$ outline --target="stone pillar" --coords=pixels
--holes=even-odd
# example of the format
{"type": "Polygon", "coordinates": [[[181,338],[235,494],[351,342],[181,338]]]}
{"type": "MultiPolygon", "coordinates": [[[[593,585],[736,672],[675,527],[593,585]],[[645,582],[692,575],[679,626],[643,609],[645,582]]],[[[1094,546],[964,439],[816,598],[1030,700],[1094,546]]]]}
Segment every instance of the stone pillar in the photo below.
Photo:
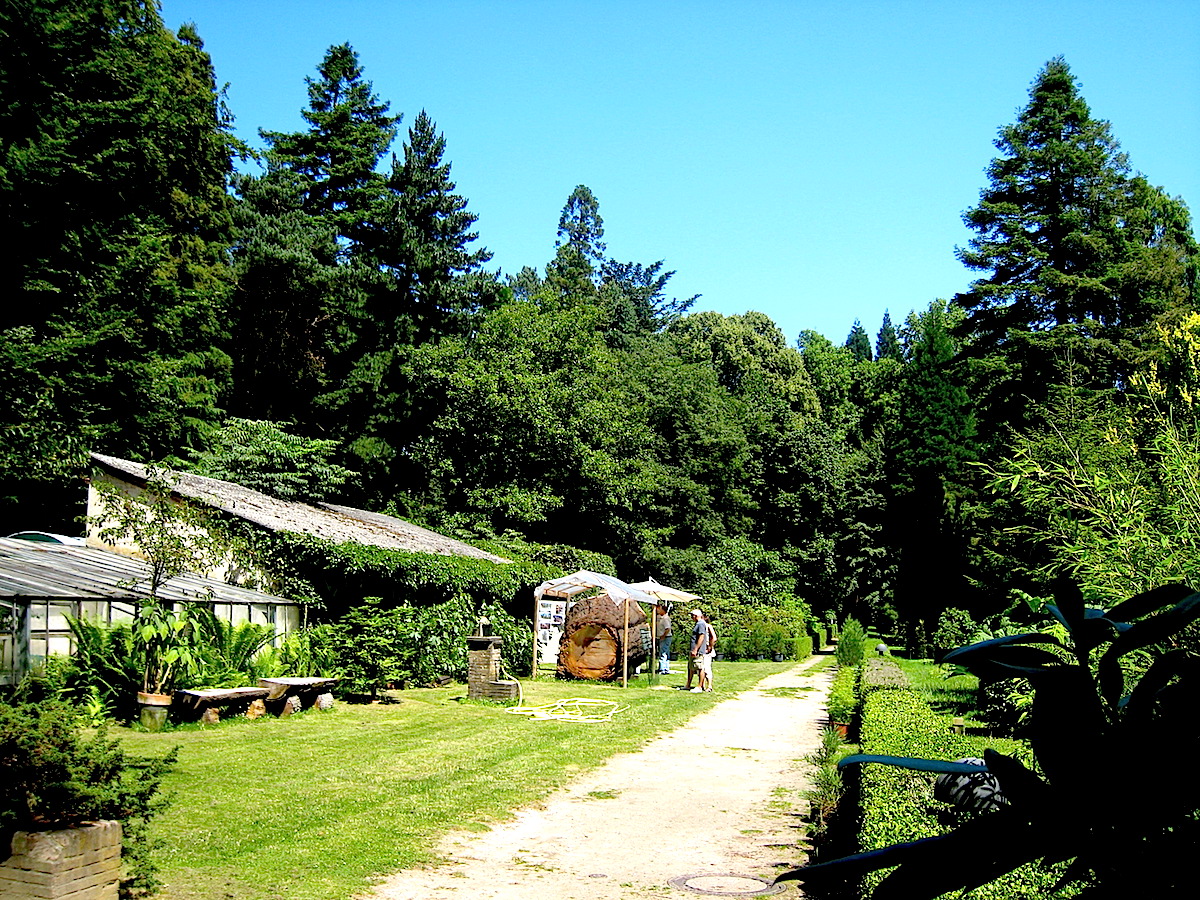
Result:
{"type": "Polygon", "coordinates": [[[468,698],[484,698],[488,696],[487,685],[499,679],[502,637],[477,635],[468,637],[468,698]]]}
{"type": "Polygon", "coordinates": [[[90,825],[54,831],[32,832],[17,831],[12,840],[12,855],[0,865],[0,896],[10,900],[117,900],[121,866],[121,824],[115,821],[104,821],[90,825]]]}

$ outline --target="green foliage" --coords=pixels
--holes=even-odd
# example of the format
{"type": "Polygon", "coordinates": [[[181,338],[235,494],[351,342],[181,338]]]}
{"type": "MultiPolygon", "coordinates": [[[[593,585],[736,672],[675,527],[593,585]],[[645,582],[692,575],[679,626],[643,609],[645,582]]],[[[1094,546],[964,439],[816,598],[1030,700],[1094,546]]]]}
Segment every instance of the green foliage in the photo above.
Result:
{"type": "Polygon", "coordinates": [[[885,310],[880,329],[877,335],[875,350],[875,356],[877,360],[889,359],[897,361],[901,360],[903,354],[898,337],[890,316],[890,311],[885,310]]]}
{"type": "Polygon", "coordinates": [[[792,637],[791,658],[797,660],[802,661],[808,659],[813,653],[813,646],[811,636],[805,634],[792,637]]]}
{"type": "Polygon", "coordinates": [[[809,835],[812,840],[819,840],[826,833],[830,820],[836,812],[844,794],[844,784],[836,764],[844,749],[844,741],[837,729],[827,727],[823,732],[820,747],[806,758],[814,770],[812,777],[812,787],[807,795],[811,806],[810,820],[812,825],[809,835]]]}
{"type": "Polygon", "coordinates": [[[401,608],[382,610],[379,598],[365,598],[362,604],[350,610],[335,627],[336,640],[335,649],[338,671],[341,678],[340,689],[354,693],[369,694],[372,700],[377,699],[379,692],[411,675],[404,664],[402,647],[408,611],[401,608]]]}
{"type": "Polygon", "coordinates": [[[342,678],[339,689],[376,698],[381,690],[408,682],[415,685],[430,684],[443,675],[465,682],[467,674],[467,636],[476,633],[481,613],[492,623],[493,632],[504,639],[502,646],[509,674],[528,674],[530,638],[528,629],[499,607],[478,604],[466,595],[459,595],[444,603],[421,607],[401,606],[386,608],[379,598],[368,598],[351,610],[331,628],[335,672],[342,678]]]}
{"type": "MultiPolygon", "coordinates": [[[[1190,403],[1180,397],[1174,401],[1152,371],[1135,378],[1136,392],[1122,408],[1094,408],[1072,402],[1069,396],[1048,409],[1055,426],[1016,439],[1008,458],[983,468],[996,501],[1014,503],[1022,513],[1008,525],[1008,532],[1021,541],[1020,547],[1042,545],[1043,552],[1034,576],[1044,578],[1058,571],[1069,572],[1091,594],[1111,602],[1164,581],[1182,579],[1192,583],[1200,576],[1200,435],[1190,403]]],[[[1190,358],[1199,321],[1195,316],[1164,333],[1164,346],[1176,348],[1178,363],[1190,358]]],[[[1183,381],[1173,389],[1187,389],[1183,381]]]]}
{"type": "Polygon", "coordinates": [[[43,830],[73,827],[89,821],[112,819],[122,822],[124,875],[121,884],[121,898],[146,896],[159,884],[149,855],[148,820],[165,808],[167,800],[160,790],[162,779],[175,763],[175,752],[159,758],[140,758],[127,755],[116,740],[110,740],[103,728],[89,738],[82,737],[76,713],[64,705],[44,701],[36,705],[0,705],[0,768],[6,773],[0,788],[0,829],[43,830]]]}
{"type": "Polygon", "coordinates": [[[332,677],[337,669],[337,643],[339,639],[338,629],[333,624],[319,624],[304,627],[286,634],[278,653],[278,661],[281,674],[293,677],[332,677]]]}
{"type": "Polygon", "coordinates": [[[1194,291],[1195,241],[1186,227],[1187,209],[1165,212],[1169,205],[1181,206],[1131,175],[1128,160],[1106,121],[1094,119],[1066,62],[1060,57],[1050,60],[1038,74],[1016,123],[1002,128],[995,144],[1002,154],[989,167],[990,185],[981,193],[980,203],[963,217],[977,235],[959,255],[966,266],[986,273],[955,301],[970,312],[967,329],[979,348],[1000,348],[1016,365],[1016,385],[999,378],[990,390],[1013,407],[1042,398],[1048,385],[1060,383],[1061,349],[1072,347],[1071,363],[1088,384],[1109,385],[1128,376],[1140,328],[1194,291]],[[1162,267],[1165,255],[1173,257],[1169,275],[1162,267]],[[1157,218],[1157,229],[1146,230],[1146,223],[1157,218]],[[1044,331],[1049,340],[1033,339],[1044,331]]]}
{"type": "Polygon", "coordinates": [[[835,654],[838,664],[843,667],[853,667],[862,662],[866,651],[866,634],[861,624],[855,619],[851,618],[846,620],[838,637],[835,654]]]}
{"type": "Polygon", "coordinates": [[[840,665],[831,686],[828,703],[828,714],[831,722],[843,724],[851,723],[858,708],[859,700],[857,691],[858,671],[857,667],[840,665]]]}
{"type": "Polygon", "coordinates": [[[337,441],[325,439],[309,439],[288,433],[276,422],[231,418],[206,433],[206,447],[201,451],[194,451],[194,458],[189,468],[195,474],[233,482],[285,500],[298,500],[311,503],[335,499],[340,489],[357,474],[332,461],[340,449],[337,441]]]}
{"type": "Polygon", "coordinates": [[[196,630],[196,684],[200,687],[235,687],[257,683],[258,678],[276,675],[270,669],[275,663],[274,658],[261,656],[261,652],[272,644],[275,638],[275,627],[245,622],[235,625],[228,621],[217,617],[212,611],[204,608],[193,608],[188,612],[196,630]]]}
{"type": "Polygon", "coordinates": [[[777,606],[769,606],[733,599],[714,597],[703,601],[701,606],[717,632],[719,640],[718,649],[729,659],[751,659],[767,655],[791,653],[793,636],[805,634],[809,619],[807,604],[793,597],[777,606]]]}
{"type": "Polygon", "coordinates": [[[91,695],[97,696],[110,716],[119,721],[128,721],[137,711],[134,704],[137,691],[143,689],[144,670],[138,655],[131,626],[125,622],[107,626],[93,620],[70,617],[68,621],[74,643],[73,653],[66,662],[68,673],[63,698],[79,706],[91,695]]]}
{"type": "Polygon", "coordinates": [[[307,79],[309,106],[300,112],[309,129],[290,133],[265,131],[261,134],[269,146],[268,159],[273,169],[287,169],[303,178],[305,211],[332,226],[338,236],[351,242],[351,252],[357,251],[368,213],[381,196],[384,179],[375,169],[395,138],[398,116],[388,115],[389,104],[378,99],[369,80],[365,80],[358,55],[348,43],[329,47],[317,69],[319,77],[307,79]]]}
{"type": "Polygon", "coordinates": [[[142,691],[157,694],[171,694],[179,681],[194,677],[199,671],[202,646],[193,613],[187,606],[177,610],[165,608],[161,603],[151,600],[139,605],[132,627],[133,644],[135,653],[142,663],[142,691]]]}
{"type": "MultiPolygon", "coordinates": [[[[916,898],[933,898],[951,890],[975,888],[1028,864],[1069,862],[1062,883],[1079,896],[1093,898],[1124,897],[1140,889],[1161,896],[1183,895],[1192,879],[1189,848],[1194,846],[1200,821],[1200,787],[1194,778],[1177,779],[1164,791],[1156,765],[1129,766],[1150,733],[1171,733],[1173,745],[1186,754],[1200,746],[1200,727],[1193,716],[1199,668],[1195,654],[1176,645],[1182,632],[1200,618],[1200,595],[1181,585],[1168,585],[1133,597],[1110,608],[1088,606],[1077,588],[1064,580],[1045,611],[1061,626],[1061,636],[1035,631],[968,645],[947,655],[946,661],[964,666],[982,679],[1023,674],[1035,690],[1028,732],[1037,763],[1036,773],[1015,757],[986,749],[983,768],[997,778],[1008,804],[929,842],[894,844],[930,833],[913,823],[869,836],[867,853],[806,870],[803,877],[812,884],[833,870],[868,873],[897,865],[880,887],[916,898]],[[1139,807],[1138,816],[1112,816],[1111,810],[1124,799],[1139,807]],[[986,860],[966,850],[986,845],[986,860]],[[1153,660],[1147,668],[1140,658],[1145,653],[1153,660]]],[[[891,729],[899,737],[883,746],[869,742],[864,722],[864,746],[871,754],[848,762],[883,762],[891,765],[863,772],[864,797],[874,779],[882,779],[881,803],[905,795],[894,779],[912,778],[909,771],[958,771],[926,757],[960,755],[954,747],[922,745],[929,729],[905,724],[891,729]]],[[[904,691],[874,693],[866,703],[913,704],[904,691]]]]}
{"type": "Polygon", "coordinates": [[[156,5],[138,0],[84,0],[70,4],[36,0],[0,9],[0,76],[6,101],[0,113],[0,216],[10,224],[8,296],[0,317],[0,344],[22,341],[17,404],[6,406],[1,434],[14,424],[35,439],[28,446],[10,448],[30,463],[30,474],[67,461],[83,438],[122,453],[159,457],[193,441],[199,428],[217,418],[217,395],[228,384],[229,360],[221,346],[229,275],[225,262],[231,200],[226,191],[234,143],[209,58],[193,28],[167,32],[156,5]],[[29,421],[33,403],[39,410],[40,426],[29,421]],[[61,437],[49,440],[50,427],[61,437]]]}
{"type": "Polygon", "coordinates": [[[964,645],[973,641],[978,627],[968,611],[953,607],[949,607],[943,611],[938,620],[936,629],[932,637],[933,645],[943,651],[964,645]]]}
{"type": "MultiPolygon", "coordinates": [[[[952,734],[946,719],[936,714],[910,689],[871,691],[864,700],[860,740],[862,753],[949,760],[980,756],[982,742],[979,738],[952,734]]],[[[932,779],[928,774],[883,766],[864,767],[860,781],[862,820],[859,835],[860,847],[869,851],[903,840],[907,841],[945,833],[947,819],[951,818],[942,805],[932,799],[932,779]]],[[[1029,866],[976,891],[971,896],[1009,900],[1048,897],[1059,872],[1029,866]]],[[[877,876],[867,878],[863,894],[867,896],[880,880],[877,876]]],[[[1005,744],[1006,749],[1015,750],[1015,745],[1005,744]]]]}
{"type": "Polygon", "coordinates": [[[860,321],[856,319],[844,345],[848,349],[855,360],[859,362],[869,362],[873,359],[870,340],[860,321]]]}
{"type": "Polygon", "coordinates": [[[224,560],[227,548],[221,537],[209,528],[211,517],[206,510],[181,499],[173,493],[174,477],[166,468],[151,466],[146,469],[146,481],[143,489],[135,493],[128,493],[115,483],[104,477],[93,478],[92,485],[100,497],[101,510],[89,520],[97,528],[100,540],[115,547],[131,540],[150,569],[149,594],[155,600],[163,583],[173,577],[188,572],[205,572],[224,560]]]}

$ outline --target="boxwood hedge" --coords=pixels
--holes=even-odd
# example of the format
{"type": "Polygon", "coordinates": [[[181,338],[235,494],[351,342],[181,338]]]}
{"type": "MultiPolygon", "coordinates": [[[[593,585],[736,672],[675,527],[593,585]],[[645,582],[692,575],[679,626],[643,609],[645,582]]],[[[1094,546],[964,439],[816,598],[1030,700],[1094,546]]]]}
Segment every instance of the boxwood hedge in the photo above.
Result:
{"type": "MultiPolygon", "coordinates": [[[[951,760],[981,756],[985,745],[1030,762],[1029,748],[1014,741],[953,734],[946,719],[938,715],[917,694],[897,683],[895,676],[904,677],[891,659],[871,659],[864,675],[860,740],[862,753],[951,760]]],[[[879,764],[862,765],[860,784],[861,821],[859,841],[863,851],[942,834],[965,816],[932,798],[933,775],[879,764]]],[[[1055,896],[1050,889],[1061,872],[1030,864],[972,892],[969,897],[984,900],[1022,900],[1055,896]]],[[[866,898],[876,884],[886,875],[886,871],[868,876],[861,889],[866,898]]]]}

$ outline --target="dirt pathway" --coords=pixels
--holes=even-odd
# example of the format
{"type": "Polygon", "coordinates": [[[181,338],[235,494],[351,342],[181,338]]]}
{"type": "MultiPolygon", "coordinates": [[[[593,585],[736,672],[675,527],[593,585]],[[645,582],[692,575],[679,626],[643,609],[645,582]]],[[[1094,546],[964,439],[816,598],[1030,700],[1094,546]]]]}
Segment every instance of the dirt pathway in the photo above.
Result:
{"type": "MultiPolygon", "coordinates": [[[[807,675],[813,658],[719,704],[670,733],[658,737],[638,752],[619,755],[548,797],[544,803],[518,812],[515,819],[485,833],[455,832],[444,838],[437,850],[448,862],[435,868],[403,871],[380,883],[370,900],[626,900],[710,895],[746,897],[764,893],[775,874],[802,861],[804,797],[808,784],[804,757],[819,745],[831,669],[807,675]],[[694,787],[689,796],[677,776],[683,763],[694,787]],[[581,804],[607,804],[586,817],[577,814],[581,804]]],[[[793,882],[780,896],[800,896],[793,882]]]]}

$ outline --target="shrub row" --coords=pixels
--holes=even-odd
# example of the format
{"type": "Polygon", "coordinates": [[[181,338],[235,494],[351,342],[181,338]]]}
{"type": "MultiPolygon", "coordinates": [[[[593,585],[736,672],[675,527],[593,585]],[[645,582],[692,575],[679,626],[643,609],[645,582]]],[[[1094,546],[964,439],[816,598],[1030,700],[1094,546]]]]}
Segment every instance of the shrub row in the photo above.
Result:
{"type": "MultiPolygon", "coordinates": [[[[863,753],[950,760],[981,756],[985,746],[1029,760],[1028,750],[1017,743],[951,733],[948,723],[912,691],[899,688],[894,675],[903,676],[890,659],[872,660],[872,684],[868,688],[864,671],[861,747],[863,753]]],[[[873,763],[862,767],[860,784],[861,822],[859,841],[863,851],[942,834],[965,815],[932,798],[933,775],[873,763]]],[[[1052,896],[1051,888],[1060,873],[1032,863],[972,892],[972,900],[1022,900],[1052,896]]],[[[868,876],[863,885],[864,898],[883,877],[885,872],[868,876]]]]}
{"type": "MultiPolygon", "coordinates": [[[[742,659],[780,655],[789,658],[803,659],[807,656],[795,656],[799,648],[795,638],[806,634],[811,617],[807,604],[797,598],[769,606],[727,598],[715,598],[705,602],[704,609],[716,629],[718,637],[717,650],[729,659],[742,659]]],[[[686,640],[682,646],[677,639],[674,646],[681,652],[686,652],[686,640]]],[[[677,620],[675,628],[681,627],[677,620]]]]}
{"type": "Polygon", "coordinates": [[[796,660],[804,660],[812,656],[813,652],[812,636],[808,635],[802,635],[793,638],[792,658],[796,660]]]}
{"type": "Polygon", "coordinates": [[[859,701],[856,685],[858,671],[855,667],[841,666],[836,673],[830,691],[827,709],[830,721],[835,723],[850,724],[857,710],[859,701]]]}
{"type": "Polygon", "coordinates": [[[824,626],[813,624],[810,628],[810,632],[813,643],[813,650],[817,651],[829,645],[829,634],[827,630],[824,626]]]}

